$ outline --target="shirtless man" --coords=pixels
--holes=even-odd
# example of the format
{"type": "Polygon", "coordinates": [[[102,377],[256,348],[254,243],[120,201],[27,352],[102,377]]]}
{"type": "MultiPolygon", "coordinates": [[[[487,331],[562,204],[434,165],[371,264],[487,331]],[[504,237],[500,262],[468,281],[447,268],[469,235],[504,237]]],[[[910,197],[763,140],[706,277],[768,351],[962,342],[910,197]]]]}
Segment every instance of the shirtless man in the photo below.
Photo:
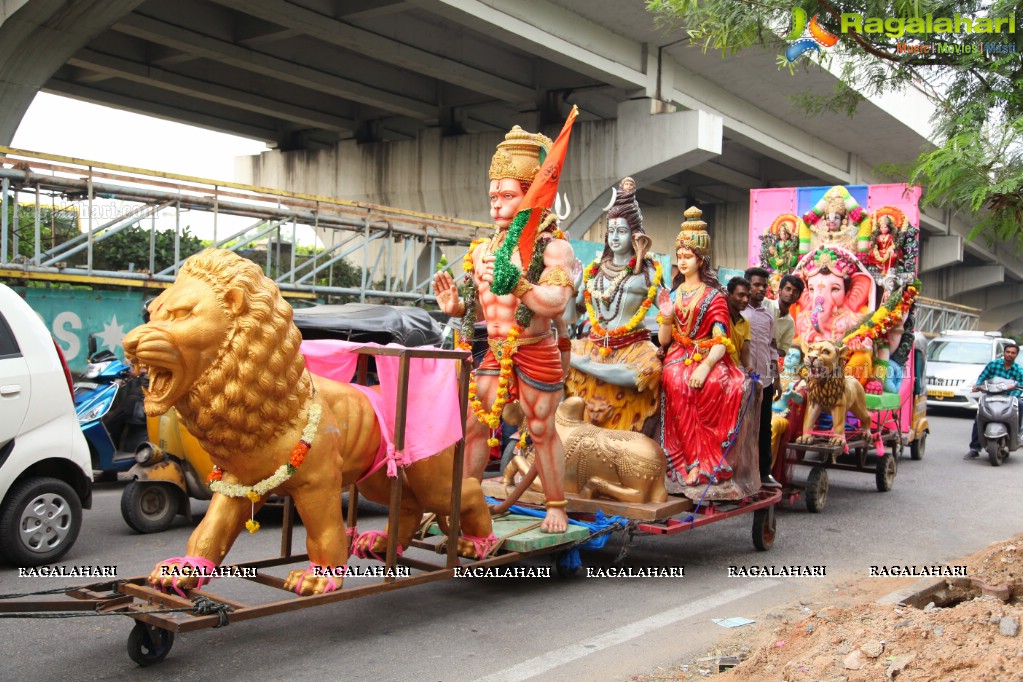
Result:
{"type": "Polygon", "coordinates": [[[511,262],[523,273],[510,294],[498,295],[490,290],[494,279],[495,253],[507,237],[510,225],[540,165],[540,149],[550,149],[550,139],[528,133],[516,126],[499,146],[490,168],[490,213],[497,229],[492,239],[477,246],[472,254],[472,280],[476,293],[474,301],[461,301],[456,283],[446,270],[436,273],[433,286],[440,310],[456,318],[466,313],[466,303],[475,305],[486,321],[490,348],[476,373],[477,396],[484,411],[478,418],[471,406],[467,420],[465,476],[481,479],[489,457],[487,416],[498,395],[500,360],[514,343],[513,370],[508,387],[511,399],[518,398],[536,454],[537,468],[548,506],[540,529],[554,534],[566,531],[568,522],[563,488],[564,451],[554,426],[554,414],[563,394],[561,353],[552,332],[552,321],[560,317],[575,294],[569,273],[575,258],[569,243],[545,230],[537,234],[536,250],[542,254],[542,270],[534,282],[529,280],[517,248],[512,249],[511,262]],[[520,306],[527,306],[533,313],[529,324],[522,329],[516,341],[508,341],[520,306]]]}

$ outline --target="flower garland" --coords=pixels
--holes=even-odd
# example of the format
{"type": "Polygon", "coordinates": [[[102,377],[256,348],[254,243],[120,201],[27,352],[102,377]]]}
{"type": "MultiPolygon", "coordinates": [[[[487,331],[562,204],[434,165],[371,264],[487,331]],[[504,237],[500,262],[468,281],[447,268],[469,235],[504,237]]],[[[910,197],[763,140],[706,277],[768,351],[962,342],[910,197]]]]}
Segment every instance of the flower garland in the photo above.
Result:
{"type": "Polygon", "coordinates": [[[522,274],[521,270],[511,262],[512,255],[518,246],[521,235],[533,209],[528,209],[518,212],[508,229],[508,236],[494,254],[495,259],[494,266],[493,281],[490,288],[496,295],[505,295],[511,293],[522,274]]]}
{"type": "Polygon", "coordinates": [[[920,279],[916,279],[903,289],[896,289],[866,321],[843,339],[842,343],[847,344],[851,341],[875,340],[900,324],[913,304],[919,291],[920,279]]]}
{"type": "Polygon", "coordinates": [[[728,337],[721,336],[717,336],[701,340],[694,340],[689,336],[682,333],[673,327],[672,332],[673,340],[678,343],[684,348],[692,348],[694,352],[684,360],[684,365],[691,365],[694,361],[699,362],[705,357],[700,351],[708,351],[716,345],[723,345],[728,353],[735,353],[734,345],[728,337]]]}
{"type": "MultiPolygon", "coordinates": [[[[618,338],[629,334],[634,331],[646,316],[657,294],[658,287],[662,285],[662,268],[659,261],[652,260],[655,271],[653,280],[647,292],[647,296],[630,320],[623,325],[614,329],[608,330],[602,326],[592,301],[591,287],[587,286],[593,279],[599,270],[599,263],[595,260],[584,273],[584,299],[593,334],[598,337],[611,338],[618,338]]],[[[613,290],[613,286],[621,281],[631,273],[636,264],[636,258],[632,258],[626,268],[610,286],[608,290],[613,290]]],[[[599,353],[603,356],[609,355],[611,351],[610,347],[605,346],[600,348],[599,353]]]]}
{"type": "MultiPolygon", "coordinates": [[[[496,398],[490,410],[485,410],[481,401],[478,397],[478,387],[474,376],[469,385],[470,406],[480,423],[492,429],[500,428],[502,411],[510,396],[509,386],[513,369],[513,362],[512,357],[517,349],[517,340],[523,329],[516,322],[509,331],[498,352],[500,365],[500,370],[496,398]]],[[[499,445],[499,440],[493,437],[488,440],[488,444],[492,447],[499,445]]]]}
{"type": "MultiPolygon", "coordinates": [[[[292,450],[287,463],[283,464],[269,477],[251,486],[222,481],[223,471],[219,466],[214,466],[207,479],[208,486],[213,492],[236,498],[247,497],[253,505],[268,493],[281,485],[291,477],[303,463],[310,449],[318,427],[322,410],[320,404],[315,402],[309,407],[307,423],[302,433],[300,441],[292,450]]],[[[255,533],[261,525],[250,517],[245,526],[251,533],[255,533]]]]}
{"type": "Polygon", "coordinates": [[[617,292],[618,287],[630,276],[631,276],[636,265],[636,260],[634,256],[625,267],[608,285],[603,293],[596,291],[594,279],[600,268],[600,264],[597,260],[593,262],[584,274],[584,284],[590,284],[586,288],[586,293],[591,295],[594,293],[607,304],[612,300],[617,292]]]}

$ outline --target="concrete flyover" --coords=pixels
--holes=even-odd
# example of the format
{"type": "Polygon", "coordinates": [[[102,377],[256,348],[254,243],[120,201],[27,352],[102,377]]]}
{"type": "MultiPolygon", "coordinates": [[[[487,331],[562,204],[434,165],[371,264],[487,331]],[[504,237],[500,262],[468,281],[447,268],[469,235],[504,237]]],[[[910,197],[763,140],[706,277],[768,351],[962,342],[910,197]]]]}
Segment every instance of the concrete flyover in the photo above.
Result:
{"type": "MultiPolygon", "coordinates": [[[[690,45],[684,31],[666,33],[639,4],[608,0],[108,0],[8,0],[0,5],[0,144],[8,144],[35,91],[43,90],[267,141],[275,150],[238,163],[237,181],[475,220],[487,220],[483,176],[494,145],[513,124],[554,134],[572,104],[582,110],[563,182],[572,202],[571,235],[601,238],[593,228],[611,185],[626,174],[635,177],[654,249],[669,250],[685,206],[699,204],[713,229],[717,264],[737,268],[745,263],[750,188],[879,182],[872,169],[882,162],[908,162],[927,145],[929,104],[917,90],[864,102],[854,117],[835,114],[806,117],[791,98],[800,91],[833,92],[837,77],[815,66],[792,75],[776,67],[777,50],[753,50],[723,58],[690,45]]],[[[1009,247],[968,242],[969,220],[931,209],[921,219],[924,242],[921,262],[926,295],[969,305],[1023,282],[1023,264],[1009,247]]],[[[1011,326],[1023,313],[1009,303],[993,306],[981,323],[1011,326]]]]}

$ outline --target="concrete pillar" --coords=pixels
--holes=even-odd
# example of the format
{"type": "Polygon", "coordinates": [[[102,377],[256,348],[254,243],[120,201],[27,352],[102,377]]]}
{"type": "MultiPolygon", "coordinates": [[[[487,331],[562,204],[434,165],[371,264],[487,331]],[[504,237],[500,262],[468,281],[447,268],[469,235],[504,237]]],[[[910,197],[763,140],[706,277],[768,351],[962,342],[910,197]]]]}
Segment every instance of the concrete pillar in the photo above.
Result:
{"type": "Polygon", "coordinates": [[[924,240],[920,250],[919,272],[924,273],[960,263],[963,261],[964,251],[964,239],[958,235],[928,237],[924,240]]]}
{"type": "Polygon", "coordinates": [[[581,234],[598,219],[610,196],[606,189],[625,176],[632,176],[641,188],[721,155],[723,126],[721,117],[704,111],[666,111],[663,103],[657,100],[643,98],[625,102],[619,105],[617,123],[614,133],[614,172],[607,186],[595,196],[583,196],[585,203],[581,210],[570,218],[569,227],[573,234],[581,234]]]}

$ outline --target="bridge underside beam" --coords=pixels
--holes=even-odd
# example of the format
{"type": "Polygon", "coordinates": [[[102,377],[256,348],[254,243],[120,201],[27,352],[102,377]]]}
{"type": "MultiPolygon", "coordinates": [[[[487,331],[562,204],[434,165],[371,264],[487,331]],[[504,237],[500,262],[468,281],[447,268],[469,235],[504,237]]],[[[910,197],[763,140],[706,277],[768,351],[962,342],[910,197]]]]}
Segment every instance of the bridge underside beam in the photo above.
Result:
{"type": "MultiPolygon", "coordinates": [[[[620,104],[614,139],[615,156],[612,165],[604,168],[605,186],[598,188],[597,195],[581,196],[584,208],[573,217],[570,227],[572,234],[581,235],[599,218],[609,196],[605,191],[623,177],[632,177],[640,188],[655,183],[720,155],[722,148],[722,121],[720,117],[703,111],[684,111],[665,113],[655,113],[657,101],[640,98],[620,104]]],[[[599,169],[587,169],[587,175],[594,175],[590,171],[599,169]]]]}
{"type": "Polygon", "coordinates": [[[134,10],[144,0],[83,0],[79,2],[66,2],[62,0],[31,0],[11,12],[7,2],[3,3],[4,11],[0,25],[0,145],[9,145],[22,118],[39,90],[62,65],[76,52],[120,18],[134,10]]]}
{"type": "Polygon", "coordinates": [[[950,235],[948,236],[935,236],[926,238],[921,253],[919,272],[924,273],[936,270],[963,262],[964,254],[964,239],[958,235],[950,235]]]}
{"type": "Polygon", "coordinates": [[[938,271],[922,276],[923,289],[929,297],[945,300],[956,298],[956,302],[971,305],[955,297],[969,292],[1000,284],[1005,280],[1005,268],[1000,265],[982,265],[984,266],[963,267],[938,271]]]}
{"type": "Polygon", "coordinates": [[[956,303],[988,311],[1013,304],[1015,302],[1023,300],[1023,285],[1016,284],[1012,286],[991,286],[983,289],[970,292],[957,298],[956,303]]]}

